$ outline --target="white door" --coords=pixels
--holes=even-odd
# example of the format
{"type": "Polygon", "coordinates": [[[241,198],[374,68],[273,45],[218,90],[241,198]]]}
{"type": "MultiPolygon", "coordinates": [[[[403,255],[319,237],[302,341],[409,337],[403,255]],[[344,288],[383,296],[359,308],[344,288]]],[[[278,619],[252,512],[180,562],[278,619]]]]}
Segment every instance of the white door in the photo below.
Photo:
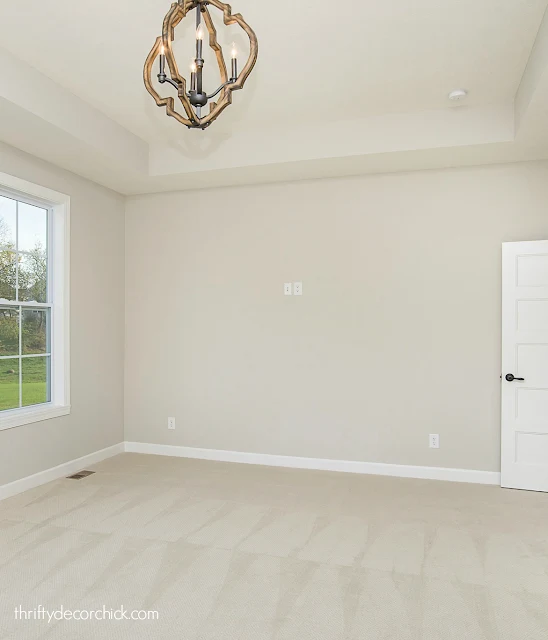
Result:
{"type": "Polygon", "coordinates": [[[502,288],[502,434],[501,483],[504,487],[548,492],[548,241],[503,243],[502,288]]]}

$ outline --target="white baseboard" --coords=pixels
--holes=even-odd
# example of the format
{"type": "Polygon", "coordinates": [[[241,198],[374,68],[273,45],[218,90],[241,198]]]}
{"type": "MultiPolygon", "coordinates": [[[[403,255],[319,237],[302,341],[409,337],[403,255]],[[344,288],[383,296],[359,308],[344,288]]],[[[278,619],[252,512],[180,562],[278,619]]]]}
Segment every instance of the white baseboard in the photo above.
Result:
{"type": "Polygon", "coordinates": [[[436,467],[417,466],[299,457],[208,449],[179,446],[131,442],[123,442],[115,445],[4,485],[0,486],[0,500],[16,495],[25,491],[69,475],[112,456],[125,452],[149,454],[258,465],[376,475],[410,478],[438,480],[494,485],[500,485],[500,473],[496,472],[436,467]]]}
{"type": "Polygon", "coordinates": [[[4,485],[0,486],[0,500],[5,499],[44,484],[72,474],[83,469],[87,466],[94,464],[108,458],[124,452],[125,448],[123,442],[104,449],[103,449],[35,474],[4,485]]]}
{"type": "Polygon", "coordinates": [[[168,445],[133,442],[125,442],[125,451],[128,452],[239,463],[259,465],[365,474],[471,483],[494,485],[500,485],[500,473],[488,471],[378,463],[324,459],[217,450],[168,445]]]}

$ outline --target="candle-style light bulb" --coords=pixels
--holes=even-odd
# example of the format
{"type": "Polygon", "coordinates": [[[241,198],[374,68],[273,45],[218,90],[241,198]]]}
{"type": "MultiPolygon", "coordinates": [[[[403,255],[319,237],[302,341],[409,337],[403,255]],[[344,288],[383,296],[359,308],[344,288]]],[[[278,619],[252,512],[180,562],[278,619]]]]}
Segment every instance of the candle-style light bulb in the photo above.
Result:
{"type": "Polygon", "coordinates": [[[166,62],[165,53],[165,48],[164,44],[162,44],[160,50],[160,56],[159,60],[160,70],[160,76],[164,76],[164,80],[161,80],[162,83],[165,79],[165,60],[166,62]]]}
{"type": "Polygon", "coordinates": [[[196,31],[196,59],[202,59],[202,46],[204,38],[205,33],[202,24],[199,24],[196,31]]]}
{"type": "Polygon", "coordinates": [[[191,60],[190,67],[191,74],[190,85],[190,90],[192,91],[196,91],[197,82],[197,78],[196,74],[197,70],[197,66],[195,60],[191,60]]]}
{"type": "Polygon", "coordinates": [[[231,79],[235,81],[237,77],[238,73],[237,72],[237,49],[235,43],[232,43],[231,56],[231,79]]]}

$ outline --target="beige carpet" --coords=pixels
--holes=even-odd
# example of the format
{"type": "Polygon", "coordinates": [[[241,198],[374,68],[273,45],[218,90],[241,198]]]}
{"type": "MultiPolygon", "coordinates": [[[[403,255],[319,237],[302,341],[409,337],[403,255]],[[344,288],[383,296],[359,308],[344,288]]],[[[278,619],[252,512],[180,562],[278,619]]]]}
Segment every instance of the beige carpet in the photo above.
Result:
{"type": "Polygon", "coordinates": [[[0,639],[60,639],[303,640],[546,640],[548,636],[548,495],[505,490],[495,487],[258,467],[129,454],[125,454],[91,467],[98,473],[80,481],[62,479],[0,503],[0,639]],[[116,609],[158,611],[159,620],[81,621],[14,620],[15,607],[76,610],[116,609]]]}

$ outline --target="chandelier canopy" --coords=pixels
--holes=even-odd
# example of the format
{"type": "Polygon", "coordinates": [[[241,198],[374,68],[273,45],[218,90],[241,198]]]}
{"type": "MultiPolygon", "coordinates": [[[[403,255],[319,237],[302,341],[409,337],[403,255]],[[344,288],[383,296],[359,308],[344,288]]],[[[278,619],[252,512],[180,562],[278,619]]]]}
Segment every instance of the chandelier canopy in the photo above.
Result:
{"type": "Polygon", "coordinates": [[[155,100],[157,105],[166,108],[166,113],[189,128],[206,129],[232,101],[232,91],[242,89],[256,62],[258,53],[258,42],[255,34],[240,14],[232,14],[231,6],[217,0],[179,0],[172,5],[163,22],[162,36],[157,39],[145,63],[144,72],[144,81],[146,88],[155,100]],[[208,6],[211,5],[222,12],[224,25],[238,24],[245,32],[250,40],[250,54],[242,70],[238,71],[238,54],[234,44],[231,48],[231,72],[229,77],[222,48],[217,39],[217,33],[208,6]],[[177,25],[193,10],[195,10],[196,28],[195,56],[191,65],[189,84],[181,74],[173,52],[172,45],[177,25]],[[222,84],[209,95],[203,85],[203,42],[206,38],[216,57],[222,84]],[[159,61],[157,78],[161,85],[168,83],[177,89],[177,96],[185,112],[176,111],[174,97],[162,97],[154,87],[152,78],[157,58],[159,61]],[[201,110],[209,104],[209,112],[203,115],[201,110]],[[212,101],[216,96],[220,96],[217,101],[212,101]]]}

